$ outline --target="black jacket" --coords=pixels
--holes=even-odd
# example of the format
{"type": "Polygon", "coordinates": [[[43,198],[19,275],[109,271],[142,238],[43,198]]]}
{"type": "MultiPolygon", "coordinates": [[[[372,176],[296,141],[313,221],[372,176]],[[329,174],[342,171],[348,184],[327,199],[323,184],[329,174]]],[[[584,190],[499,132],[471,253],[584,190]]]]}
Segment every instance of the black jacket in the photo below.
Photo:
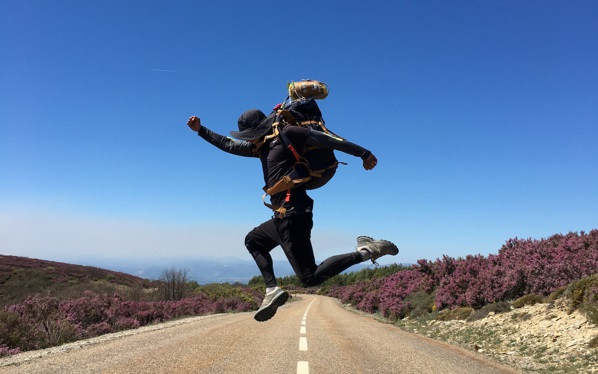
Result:
{"type": "MultiPolygon", "coordinates": [[[[261,161],[266,189],[272,186],[292,169],[296,160],[288,150],[276,138],[263,145],[257,151],[255,145],[250,142],[237,140],[218,134],[202,126],[197,134],[208,142],[222,150],[232,154],[248,157],[258,157],[261,161]]],[[[307,127],[287,126],[282,129],[286,137],[299,152],[309,146],[334,149],[360,158],[364,160],[372,153],[356,144],[327,135],[319,131],[313,130],[307,127]]],[[[285,202],[286,193],[275,194],[271,198],[272,205],[283,206],[290,212],[300,213],[312,211],[314,201],[308,196],[304,187],[300,186],[292,190],[289,202],[285,202]]]]}

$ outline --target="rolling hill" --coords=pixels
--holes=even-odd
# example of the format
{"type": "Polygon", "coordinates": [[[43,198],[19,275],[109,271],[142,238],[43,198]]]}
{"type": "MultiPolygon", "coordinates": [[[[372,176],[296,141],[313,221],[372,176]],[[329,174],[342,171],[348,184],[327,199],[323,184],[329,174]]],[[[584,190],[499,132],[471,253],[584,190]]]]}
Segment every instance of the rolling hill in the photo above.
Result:
{"type": "Polygon", "coordinates": [[[116,291],[127,294],[134,298],[140,298],[142,294],[146,294],[152,289],[156,287],[156,282],[120,272],[112,271],[90,266],[86,266],[14,256],[0,255],[0,306],[18,303],[24,300],[27,296],[35,294],[48,295],[64,299],[80,295],[86,290],[111,293],[116,291]]]}

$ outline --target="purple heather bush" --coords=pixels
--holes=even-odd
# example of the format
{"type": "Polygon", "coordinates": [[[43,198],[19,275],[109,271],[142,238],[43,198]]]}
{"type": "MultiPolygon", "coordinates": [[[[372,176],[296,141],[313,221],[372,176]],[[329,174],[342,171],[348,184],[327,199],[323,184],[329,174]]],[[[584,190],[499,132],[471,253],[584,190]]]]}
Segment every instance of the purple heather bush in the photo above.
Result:
{"type": "Polygon", "coordinates": [[[91,337],[182,317],[199,315],[252,310],[261,301],[259,293],[248,287],[237,287],[229,297],[217,299],[205,292],[199,292],[196,296],[176,301],[136,301],[126,300],[121,296],[85,292],[82,297],[62,301],[54,297],[42,297],[38,295],[27,298],[24,302],[0,309],[0,357],[7,355],[29,350],[45,348],[84,338],[91,337]]]}
{"type": "Polygon", "coordinates": [[[529,294],[547,295],[561,287],[581,278],[598,273],[598,230],[593,230],[588,233],[557,235],[542,240],[522,239],[509,239],[496,254],[487,256],[477,255],[456,259],[446,255],[435,261],[419,260],[417,264],[406,270],[399,271],[387,277],[358,282],[352,285],[331,287],[327,294],[367,312],[378,312],[389,318],[402,318],[408,315],[413,307],[406,296],[418,293],[435,294],[435,305],[437,309],[464,307],[480,308],[487,304],[514,299],[529,294]]]}
{"type": "Polygon", "coordinates": [[[338,292],[338,297],[343,303],[356,305],[360,309],[372,314],[377,311],[379,306],[379,293],[378,291],[383,282],[383,278],[372,278],[374,279],[360,281],[349,286],[333,286],[334,292],[338,292]]]}
{"type": "Polygon", "coordinates": [[[249,302],[241,300],[238,298],[232,297],[221,299],[216,301],[213,305],[214,311],[216,313],[224,313],[236,311],[248,311],[252,310],[252,306],[249,302]]]}
{"type": "Polygon", "coordinates": [[[5,326],[0,326],[0,331],[4,332],[0,337],[0,345],[5,345],[10,348],[24,350],[38,349],[61,344],[74,340],[76,333],[76,327],[66,321],[60,311],[60,303],[57,298],[47,297],[35,296],[29,298],[22,303],[8,307],[4,309],[4,316],[0,321],[5,326]]]}
{"type": "Polygon", "coordinates": [[[423,292],[430,293],[434,290],[435,284],[434,278],[427,272],[427,268],[415,266],[411,269],[400,271],[384,279],[380,292],[380,304],[379,309],[384,316],[392,319],[403,318],[408,314],[412,307],[410,303],[404,300],[407,296],[416,292],[423,292]]]}
{"type": "Polygon", "coordinates": [[[450,277],[441,278],[437,288],[436,304],[439,309],[447,307],[462,306],[467,306],[479,308],[486,304],[498,301],[507,298],[515,285],[510,280],[505,278],[505,272],[503,267],[501,267],[497,256],[491,255],[487,257],[478,255],[474,256],[468,256],[463,260],[454,261],[455,268],[450,277]]]}
{"type": "Polygon", "coordinates": [[[135,329],[139,327],[140,327],[140,323],[137,319],[128,317],[119,317],[116,321],[113,327],[116,331],[126,330],[131,329],[135,329]]]}
{"type": "Polygon", "coordinates": [[[10,348],[5,345],[0,345],[0,357],[16,354],[21,352],[19,348],[10,348]]]}
{"type": "Polygon", "coordinates": [[[578,279],[598,272],[598,230],[592,230],[587,234],[583,233],[579,234],[571,233],[564,235],[556,235],[544,240],[528,240],[510,239],[499,251],[499,256],[502,264],[509,272],[508,276],[516,278],[521,285],[520,295],[529,293],[542,294],[547,294],[578,279]]]}

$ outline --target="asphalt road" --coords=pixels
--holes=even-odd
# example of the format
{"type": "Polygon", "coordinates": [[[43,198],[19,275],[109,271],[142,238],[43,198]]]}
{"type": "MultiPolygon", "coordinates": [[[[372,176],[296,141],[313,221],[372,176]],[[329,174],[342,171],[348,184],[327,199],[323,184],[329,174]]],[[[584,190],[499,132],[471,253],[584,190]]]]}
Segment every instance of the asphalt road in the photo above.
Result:
{"type": "Polygon", "coordinates": [[[0,373],[153,373],[285,373],[335,373],[415,373],[419,374],[432,373],[474,373],[478,374],[517,373],[517,371],[496,364],[470,352],[399,330],[395,327],[346,310],[336,300],[322,296],[302,295],[282,307],[270,321],[259,323],[254,320],[252,313],[229,314],[185,320],[152,330],[141,329],[121,335],[114,335],[53,350],[27,353],[0,360],[0,373]]]}

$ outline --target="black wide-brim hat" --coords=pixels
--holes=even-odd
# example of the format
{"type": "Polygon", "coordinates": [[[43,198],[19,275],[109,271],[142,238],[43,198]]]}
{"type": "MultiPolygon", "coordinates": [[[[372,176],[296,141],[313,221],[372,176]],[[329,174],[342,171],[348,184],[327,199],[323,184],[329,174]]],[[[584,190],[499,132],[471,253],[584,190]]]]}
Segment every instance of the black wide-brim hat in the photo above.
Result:
{"type": "Polygon", "coordinates": [[[254,140],[266,135],[271,129],[271,122],[266,120],[265,114],[259,110],[255,109],[247,110],[239,117],[238,122],[239,131],[230,131],[231,136],[241,140],[254,140]]]}

